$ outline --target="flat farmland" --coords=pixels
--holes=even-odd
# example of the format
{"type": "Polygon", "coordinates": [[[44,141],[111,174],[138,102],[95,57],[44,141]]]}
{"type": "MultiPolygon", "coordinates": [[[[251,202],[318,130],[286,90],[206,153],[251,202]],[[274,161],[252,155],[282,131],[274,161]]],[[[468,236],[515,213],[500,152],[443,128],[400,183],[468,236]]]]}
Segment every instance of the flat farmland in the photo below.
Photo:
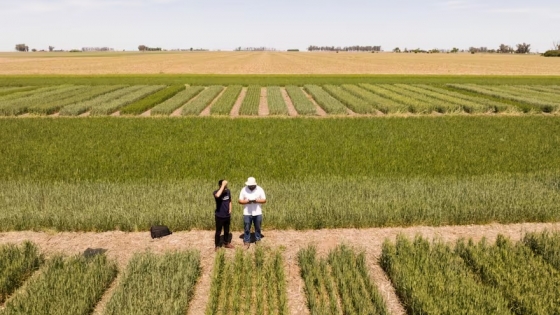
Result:
{"type": "Polygon", "coordinates": [[[473,75],[560,75],[560,65],[555,58],[546,58],[538,55],[460,54],[349,53],[305,52],[124,52],[99,53],[0,53],[0,74],[20,75],[25,74],[79,74],[83,75],[104,74],[289,74],[372,74],[473,75]]]}

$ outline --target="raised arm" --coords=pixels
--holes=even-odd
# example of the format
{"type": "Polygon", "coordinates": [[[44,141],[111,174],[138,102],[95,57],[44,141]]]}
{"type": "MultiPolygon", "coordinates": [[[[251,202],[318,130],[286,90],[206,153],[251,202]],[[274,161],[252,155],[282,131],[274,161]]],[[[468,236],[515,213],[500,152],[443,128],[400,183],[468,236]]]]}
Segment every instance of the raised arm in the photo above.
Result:
{"type": "Polygon", "coordinates": [[[226,187],[228,183],[225,179],[222,183],[222,184],[219,190],[216,192],[214,196],[217,198],[219,198],[222,194],[226,187]]]}

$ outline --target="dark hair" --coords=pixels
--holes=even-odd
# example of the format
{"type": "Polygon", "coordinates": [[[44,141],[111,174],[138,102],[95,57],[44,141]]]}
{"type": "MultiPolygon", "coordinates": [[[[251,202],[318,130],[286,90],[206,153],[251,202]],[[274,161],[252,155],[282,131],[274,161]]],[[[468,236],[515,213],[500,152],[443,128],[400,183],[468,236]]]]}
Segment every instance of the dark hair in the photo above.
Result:
{"type": "Polygon", "coordinates": [[[224,179],[220,179],[218,182],[218,185],[221,186],[223,181],[224,181],[224,179]]]}

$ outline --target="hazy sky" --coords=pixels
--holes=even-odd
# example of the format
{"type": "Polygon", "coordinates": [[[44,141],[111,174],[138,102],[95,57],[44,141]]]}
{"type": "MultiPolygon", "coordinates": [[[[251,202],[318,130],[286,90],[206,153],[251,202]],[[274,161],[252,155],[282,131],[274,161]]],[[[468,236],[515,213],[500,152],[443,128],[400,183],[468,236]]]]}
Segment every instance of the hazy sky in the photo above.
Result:
{"type": "Polygon", "coordinates": [[[531,43],[534,51],[544,51],[551,48],[553,40],[560,40],[560,0],[486,0],[450,1],[428,0],[423,1],[401,0],[386,1],[346,0],[283,0],[277,1],[259,0],[0,0],[0,51],[13,51],[16,43],[26,43],[30,48],[47,49],[50,44],[60,50],[96,46],[106,46],[121,50],[134,50],[141,44],[168,49],[189,47],[229,50],[239,46],[265,46],[280,49],[295,48],[304,49],[311,45],[381,45],[385,51],[395,47],[424,49],[481,46],[496,48],[501,43],[512,45],[523,42],[531,43]]]}

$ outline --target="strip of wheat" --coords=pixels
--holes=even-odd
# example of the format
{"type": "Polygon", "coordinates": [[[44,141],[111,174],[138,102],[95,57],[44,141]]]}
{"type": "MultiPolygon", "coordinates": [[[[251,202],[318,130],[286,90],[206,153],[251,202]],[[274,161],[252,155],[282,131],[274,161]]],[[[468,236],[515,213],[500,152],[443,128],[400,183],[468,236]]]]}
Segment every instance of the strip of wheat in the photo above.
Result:
{"type": "Polygon", "coordinates": [[[462,112],[462,107],[456,104],[452,104],[417,93],[395,85],[385,85],[380,85],[384,88],[391,91],[399,94],[410,99],[418,102],[417,108],[419,113],[424,111],[429,112],[436,111],[440,113],[457,113],[462,112]]]}
{"type": "Polygon", "coordinates": [[[83,315],[90,314],[101,297],[116,276],[117,272],[116,264],[108,260],[104,254],[91,257],[78,256],[67,258],[56,256],[49,260],[41,274],[26,284],[23,290],[16,293],[11,299],[6,302],[2,315],[41,315],[45,314],[54,315],[83,315]]]}
{"type": "Polygon", "coordinates": [[[224,87],[222,86],[210,86],[200,93],[197,98],[192,100],[185,105],[182,110],[182,116],[195,115],[199,115],[206,107],[210,105],[215,98],[220,94],[224,87]]]}
{"type": "Polygon", "coordinates": [[[492,87],[486,86],[482,86],[470,84],[448,84],[448,86],[459,89],[477,93],[490,96],[501,99],[514,101],[519,103],[517,106],[524,112],[535,112],[550,111],[557,106],[556,105],[530,98],[522,96],[513,95],[513,94],[493,89],[492,87]]]}
{"type": "Polygon", "coordinates": [[[331,114],[347,114],[347,109],[345,105],[338,100],[334,98],[328,93],[319,86],[315,85],[305,85],[304,87],[305,89],[325,111],[326,113],[331,114]]]}
{"type": "Polygon", "coordinates": [[[139,315],[143,314],[148,315],[157,314],[182,315],[186,314],[189,303],[193,296],[195,285],[201,273],[200,254],[195,251],[184,251],[182,252],[172,252],[161,255],[156,255],[152,253],[140,253],[134,255],[127,267],[122,280],[107,305],[104,314],[109,315],[117,314],[122,315],[132,314],[139,315]]]}
{"type": "Polygon", "coordinates": [[[488,285],[496,287],[511,301],[517,314],[560,314],[560,272],[545,261],[543,257],[537,256],[527,247],[520,242],[515,243],[500,234],[494,245],[489,245],[485,239],[478,243],[460,241],[457,246],[457,250],[473,271],[479,275],[482,281],[488,285]]]}
{"type": "Polygon", "coordinates": [[[304,93],[299,87],[295,86],[286,86],[286,91],[299,115],[317,115],[317,111],[314,104],[308,99],[304,93]]]}
{"type": "Polygon", "coordinates": [[[229,116],[230,113],[242,90],[242,86],[238,85],[234,85],[226,87],[227,88],[220,98],[214,103],[210,109],[211,115],[222,115],[229,116]]]}
{"type": "Polygon", "coordinates": [[[125,87],[121,86],[117,90],[94,98],[93,99],[80,102],[70,105],[66,106],[60,110],[60,116],[76,116],[91,110],[91,108],[96,107],[114,100],[139,90],[145,86],[131,86],[125,87]]]}
{"type": "Polygon", "coordinates": [[[357,97],[353,94],[347,91],[339,86],[331,85],[324,85],[323,88],[326,91],[333,97],[337,99],[342,103],[349,108],[354,112],[360,114],[369,114],[376,113],[376,109],[372,103],[362,98],[357,97]]]}
{"type": "Polygon", "coordinates": [[[560,232],[551,232],[546,231],[538,233],[530,233],[526,234],[522,242],[531,249],[535,253],[541,256],[550,264],[560,271],[560,232]]]}
{"type": "Polygon", "coordinates": [[[200,86],[188,86],[185,90],[178,93],[176,95],[162,103],[154,107],[151,112],[151,115],[169,115],[182,106],[188,102],[201,92],[205,88],[200,86]]]}
{"type": "Polygon", "coordinates": [[[288,111],[287,106],[284,100],[281,92],[281,88],[277,86],[268,86],[267,89],[267,100],[269,111],[269,115],[289,115],[288,111]]]}
{"type": "Polygon", "coordinates": [[[346,84],[341,87],[350,93],[367,101],[375,107],[376,109],[385,114],[403,113],[408,112],[408,106],[396,102],[388,98],[383,97],[373,93],[363,88],[356,85],[350,85],[346,84]]]}
{"type": "Polygon", "coordinates": [[[389,241],[384,242],[380,262],[382,267],[388,275],[409,314],[441,314],[444,309],[446,314],[464,314],[468,315],[493,314],[513,315],[509,308],[509,301],[495,288],[481,284],[470,270],[463,260],[444,243],[438,242],[432,244],[418,236],[413,242],[399,234],[394,244],[389,241]]]}
{"type": "Polygon", "coordinates": [[[44,262],[44,258],[36,245],[28,241],[26,241],[19,246],[13,244],[9,244],[0,246],[0,304],[4,303],[8,297],[28,279],[44,262]]]}
{"type": "Polygon", "coordinates": [[[473,96],[443,88],[437,87],[431,85],[419,84],[418,87],[435,92],[471,102],[485,106],[489,108],[494,112],[498,113],[507,112],[520,112],[520,109],[518,107],[485,98],[483,97],[473,96]]]}
{"type": "Polygon", "coordinates": [[[28,111],[28,109],[37,106],[47,103],[64,100],[75,96],[80,94],[85,91],[90,87],[86,86],[75,86],[73,87],[68,87],[68,89],[61,89],[57,91],[46,92],[42,95],[35,95],[31,97],[26,98],[15,101],[8,105],[5,105],[0,108],[0,114],[9,116],[22,114],[28,111]]]}
{"type": "Polygon", "coordinates": [[[114,91],[114,90],[122,88],[122,86],[91,86],[84,90],[82,90],[70,97],[45,103],[35,105],[28,108],[28,112],[31,113],[46,115],[52,114],[59,111],[63,107],[86,101],[90,100],[101,95],[114,91]]]}
{"type": "Polygon", "coordinates": [[[138,90],[129,94],[123,96],[119,98],[106,103],[99,104],[91,109],[91,116],[108,115],[115,112],[121,108],[127,105],[143,98],[164,88],[164,85],[151,85],[149,86],[144,86],[138,90]]]}
{"type": "Polygon", "coordinates": [[[417,86],[401,84],[396,84],[395,86],[423,95],[427,97],[433,98],[443,102],[448,102],[448,103],[457,105],[462,107],[463,110],[468,113],[483,113],[488,112],[492,109],[484,105],[451,96],[447,95],[443,93],[436,92],[417,86]]]}
{"type": "Polygon", "coordinates": [[[260,102],[261,87],[256,85],[252,85],[247,88],[247,93],[241,105],[239,113],[241,115],[253,116],[257,116],[260,102]]]}

